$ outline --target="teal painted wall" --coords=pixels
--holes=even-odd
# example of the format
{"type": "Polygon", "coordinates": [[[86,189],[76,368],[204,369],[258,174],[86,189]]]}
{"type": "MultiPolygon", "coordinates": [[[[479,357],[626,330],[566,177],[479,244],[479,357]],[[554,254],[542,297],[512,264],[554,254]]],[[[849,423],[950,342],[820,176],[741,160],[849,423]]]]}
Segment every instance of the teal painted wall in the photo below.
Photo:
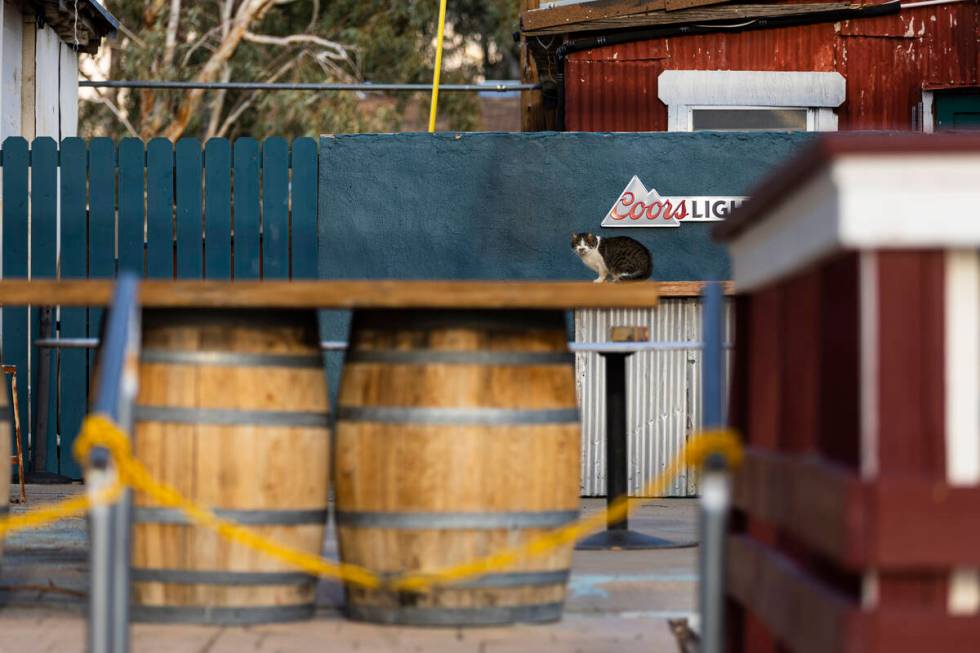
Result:
{"type": "MultiPolygon", "coordinates": [[[[332,135],[320,139],[319,268],[320,278],[594,279],[594,274],[580,263],[568,246],[572,231],[590,231],[604,235],[630,235],[647,245],[654,255],[654,280],[728,279],[731,270],[724,249],[710,239],[708,223],[687,223],[678,228],[600,229],[600,221],[634,174],[664,195],[744,195],[767,173],[809,141],[813,135],[772,133],[598,133],[332,135]]],[[[324,314],[322,335],[329,339],[347,339],[347,316],[343,313],[324,314]]],[[[340,355],[329,355],[331,385],[336,389],[340,355]]]]}
{"type": "Polygon", "coordinates": [[[325,278],[589,279],[594,277],[569,250],[568,238],[571,231],[591,231],[605,235],[629,235],[645,243],[654,254],[654,278],[660,280],[690,280],[728,278],[730,271],[725,249],[710,239],[708,223],[689,223],[675,229],[599,229],[601,219],[634,174],[664,195],[741,195],[810,137],[804,134],[670,133],[605,133],[451,134],[352,135],[322,138],[320,151],[319,272],[325,278]]]}

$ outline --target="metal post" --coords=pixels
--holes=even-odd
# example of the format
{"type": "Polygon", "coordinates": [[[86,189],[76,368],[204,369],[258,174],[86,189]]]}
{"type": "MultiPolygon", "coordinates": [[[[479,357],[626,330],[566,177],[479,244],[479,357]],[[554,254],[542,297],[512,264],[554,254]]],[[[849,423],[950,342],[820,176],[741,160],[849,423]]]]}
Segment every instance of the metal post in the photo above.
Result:
{"type": "MultiPolygon", "coordinates": [[[[52,351],[48,348],[38,348],[37,404],[37,413],[35,421],[32,463],[32,470],[36,472],[46,471],[47,465],[47,438],[49,426],[49,400],[52,382],[51,373],[51,363],[52,351]]],[[[53,327],[52,307],[41,307],[39,311],[39,334],[42,339],[51,338],[54,332],[53,327]]]]}
{"type": "MultiPolygon", "coordinates": [[[[127,490],[115,504],[93,508],[90,514],[90,529],[91,545],[90,562],[91,590],[89,608],[89,653],[129,653],[129,568],[130,564],[131,498],[127,490]]],[[[93,407],[94,411],[108,415],[121,427],[128,430],[132,425],[132,406],[137,390],[136,363],[139,354],[140,336],[137,296],[138,278],[131,274],[120,274],[107,322],[103,344],[99,357],[96,400],[93,407]]],[[[91,453],[87,479],[90,493],[96,493],[116,482],[116,471],[106,450],[96,446],[91,453]]]]}
{"type": "MultiPolygon", "coordinates": [[[[90,580],[89,603],[88,652],[93,653],[115,653],[113,611],[115,582],[114,575],[114,537],[115,505],[96,505],[89,511],[90,549],[90,580]]],[[[112,467],[108,453],[104,448],[98,447],[91,451],[86,479],[89,496],[93,498],[115,482],[115,471],[112,467]]]]}
{"type": "MultiPolygon", "coordinates": [[[[603,354],[606,363],[607,399],[606,405],[607,477],[607,507],[611,506],[615,498],[628,494],[628,472],[627,431],[626,360],[629,354],[603,354]]],[[[628,532],[628,516],[617,521],[610,518],[607,523],[607,531],[628,532]]]]}
{"type": "MultiPolygon", "coordinates": [[[[617,498],[628,494],[627,393],[626,360],[633,352],[600,352],[606,363],[606,408],[607,508],[617,498]]],[[[581,550],[604,550],[608,549],[629,550],[684,547],[695,546],[695,542],[678,543],[630,530],[627,517],[620,520],[609,520],[605,531],[594,534],[580,541],[575,548],[581,550]]]]}
{"type": "MultiPolygon", "coordinates": [[[[705,463],[700,483],[701,499],[700,529],[702,546],[699,551],[700,652],[705,653],[720,653],[723,649],[724,618],[725,546],[730,498],[730,483],[724,457],[713,453],[705,463]]],[[[724,386],[722,337],[724,324],[722,292],[719,283],[706,284],[704,295],[703,322],[705,347],[703,358],[703,425],[705,429],[720,428],[723,424],[723,392],[724,386]]]]}

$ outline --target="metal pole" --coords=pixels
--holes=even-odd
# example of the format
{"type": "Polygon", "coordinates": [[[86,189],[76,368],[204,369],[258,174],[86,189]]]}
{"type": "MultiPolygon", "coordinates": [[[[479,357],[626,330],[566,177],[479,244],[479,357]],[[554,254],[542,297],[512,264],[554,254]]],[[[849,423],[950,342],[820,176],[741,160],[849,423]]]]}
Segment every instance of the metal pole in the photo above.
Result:
{"type": "MultiPolygon", "coordinates": [[[[47,439],[49,427],[49,401],[52,383],[51,366],[52,350],[41,346],[38,350],[37,400],[37,410],[35,422],[32,460],[31,469],[36,472],[42,472],[47,470],[47,439]]],[[[42,340],[52,338],[53,330],[53,307],[40,307],[39,312],[39,334],[42,340]]]]}
{"type": "MultiPolygon", "coordinates": [[[[130,518],[131,498],[127,490],[115,504],[93,508],[90,514],[91,552],[91,591],[89,607],[89,653],[129,653],[129,612],[130,518]]],[[[109,415],[121,428],[128,429],[132,423],[132,404],[137,390],[136,363],[139,353],[139,318],[137,302],[138,278],[130,273],[122,273],[118,279],[112,305],[108,314],[105,335],[99,358],[96,399],[93,406],[93,411],[109,415]]],[[[94,494],[116,482],[117,473],[106,450],[96,446],[91,453],[87,479],[90,493],[94,494]]]]}
{"type": "MultiPolygon", "coordinates": [[[[606,401],[606,452],[607,508],[618,497],[625,496],[628,492],[627,397],[627,381],[626,360],[633,352],[601,351],[600,355],[605,359],[606,401]]],[[[696,542],[674,542],[630,530],[627,517],[618,520],[608,519],[606,530],[583,539],[575,547],[580,550],[634,550],[696,546],[696,542]]],[[[641,345],[645,343],[610,343],[641,345]]]]}
{"type": "MultiPolygon", "coordinates": [[[[699,551],[699,566],[700,652],[705,653],[721,653],[723,649],[724,625],[725,548],[730,496],[730,483],[724,457],[713,453],[705,463],[700,484],[700,525],[702,546],[699,551]]],[[[719,428],[723,426],[723,390],[724,386],[722,341],[724,321],[720,283],[706,284],[704,292],[703,323],[705,346],[702,362],[703,370],[703,425],[705,429],[719,428]]]]}
{"type": "MultiPolygon", "coordinates": [[[[251,82],[207,82],[148,80],[81,80],[79,87],[180,90],[200,89],[205,90],[255,90],[278,91],[345,91],[368,92],[432,92],[431,84],[413,83],[313,83],[251,82]]],[[[492,92],[501,93],[525,90],[541,90],[541,84],[519,83],[498,83],[496,84],[444,84],[439,86],[440,91],[449,92],[492,92]]]]}
{"type": "MultiPolygon", "coordinates": [[[[629,354],[603,354],[606,364],[606,431],[607,453],[606,467],[607,471],[607,507],[610,507],[615,499],[628,494],[628,468],[627,433],[626,360],[629,354]]],[[[628,531],[628,519],[625,515],[621,520],[608,519],[607,524],[608,531],[628,531]]]]}
{"type": "MultiPolygon", "coordinates": [[[[90,573],[88,647],[89,653],[113,653],[117,650],[114,644],[115,630],[113,622],[114,588],[114,527],[115,508],[109,505],[96,505],[89,511],[90,550],[90,573]]],[[[86,478],[89,496],[94,499],[97,495],[115,482],[115,470],[111,468],[109,453],[104,448],[96,447],[91,451],[86,478]]]]}

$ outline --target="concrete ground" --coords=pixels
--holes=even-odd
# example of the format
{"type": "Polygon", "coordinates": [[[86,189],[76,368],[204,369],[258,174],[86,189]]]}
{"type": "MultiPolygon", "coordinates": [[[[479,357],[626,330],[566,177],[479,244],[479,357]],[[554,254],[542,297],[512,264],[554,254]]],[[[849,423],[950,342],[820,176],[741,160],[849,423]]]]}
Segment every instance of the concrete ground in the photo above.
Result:
{"type": "MultiPolygon", "coordinates": [[[[674,653],[678,648],[668,630],[667,619],[688,616],[693,609],[696,586],[696,547],[643,551],[576,552],[564,619],[557,624],[465,629],[385,627],[345,621],[339,610],[342,594],[336,584],[326,580],[319,585],[317,618],[309,622],[249,627],[166,626],[135,623],[132,632],[132,650],[138,653],[208,653],[332,651],[385,652],[454,651],[480,653],[589,653],[614,652],[674,653]]],[[[84,614],[87,585],[87,543],[84,517],[64,521],[41,530],[14,534],[7,540],[0,575],[0,653],[68,653],[84,650],[85,632],[84,614]]],[[[675,542],[693,542],[696,536],[696,501],[687,499],[635,500],[632,528],[675,542]]],[[[12,506],[14,514],[80,491],[82,486],[33,486],[28,487],[29,504],[12,506]]],[[[602,509],[602,500],[583,500],[584,512],[602,509]]],[[[325,554],[337,555],[332,533],[328,535],[325,554]]]]}

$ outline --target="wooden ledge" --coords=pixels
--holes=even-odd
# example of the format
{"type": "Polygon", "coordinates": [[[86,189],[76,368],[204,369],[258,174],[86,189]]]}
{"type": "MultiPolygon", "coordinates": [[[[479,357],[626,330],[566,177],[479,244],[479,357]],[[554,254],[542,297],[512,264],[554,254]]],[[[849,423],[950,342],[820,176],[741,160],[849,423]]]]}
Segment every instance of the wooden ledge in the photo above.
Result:
{"type": "MultiPolygon", "coordinates": [[[[646,308],[656,306],[659,294],[659,284],[646,282],[613,284],[596,284],[588,282],[462,281],[319,280],[315,281],[181,281],[147,280],[140,283],[140,303],[146,307],[315,308],[343,309],[362,308],[452,308],[517,309],[622,308],[646,308]]],[[[106,305],[110,300],[115,284],[112,280],[2,280],[0,284],[0,305],[50,305],[73,306],[106,305]]]]}

